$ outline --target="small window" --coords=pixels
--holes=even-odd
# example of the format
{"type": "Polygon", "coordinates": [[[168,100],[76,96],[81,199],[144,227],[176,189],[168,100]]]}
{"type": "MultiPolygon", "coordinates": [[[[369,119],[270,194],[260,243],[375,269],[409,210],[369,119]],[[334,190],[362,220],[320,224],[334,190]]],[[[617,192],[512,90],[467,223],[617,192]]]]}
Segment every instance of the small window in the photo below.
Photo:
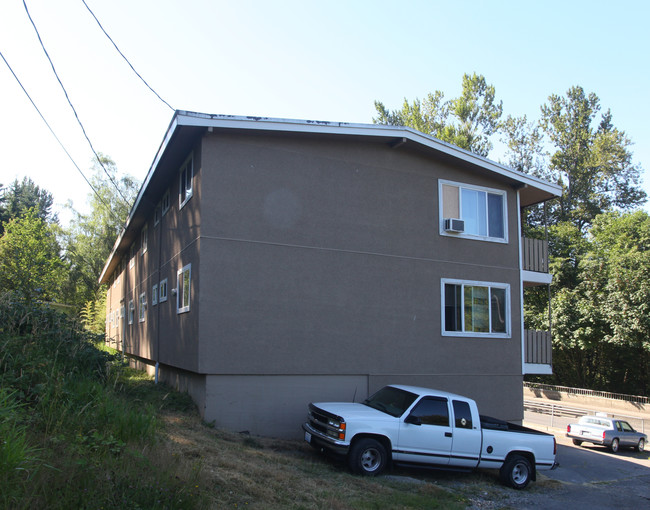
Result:
{"type": "Polygon", "coordinates": [[[440,190],[439,194],[440,206],[440,235],[448,235],[500,242],[507,242],[506,215],[506,192],[501,190],[479,187],[445,181],[440,181],[440,190]],[[445,229],[445,219],[461,219],[463,225],[462,229],[445,229]]]}
{"type": "Polygon", "coordinates": [[[161,280],[159,286],[159,302],[162,303],[162,302],[166,302],[168,297],[167,295],[167,291],[168,287],[167,278],[161,280]]]}
{"type": "Polygon", "coordinates": [[[128,320],[128,324],[133,324],[134,320],[134,314],[135,308],[134,301],[130,299],[129,303],[128,320]]]}
{"type": "Polygon", "coordinates": [[[148,226],[146,225],[142,228],[141,235],[141,253],[142,257],[147,251],[148,247],[148,226]]]}
{"type": "Polygon", "coordinates": [[[190,311],[191,274],[191,264],[188,264],[178,271],[177,276],[177,313],[184,313],[190,311]]]}
{"type": "Polygon", "coordinates": [[[455,427],[458,428],[472,429],[472,417],[470,407],[468,403],[464,401],[453,400],[452,402],[454,414],[455,427]]]}
{"type": "Polygon", "coordinates": [[[449,426],[449,417],[448,402],[446,398],[440,397],[424,397],[416,406],[410,414],[420,419],[421,425],[449,426]]]}
{"type": "Polygon", "coordinates": [[[155,207],[154,212],[154,226],[156,226],[160,223],[161,215],[161,204],[159,204],[155,207]]]}
{"type": "Polygon", "coordinates": [[[152,288],[152,306],[154,306],[158,304],[158,284],[154,284],[152,288]]]}
{"type": "Polygon", "coordinates": [[[129,256],[129,268],[133,268],[135,265],[136,247],[135,243],[132,243],[130,247],[129,256]]]}
{"type": "Polygon", "coordinates": [[[191,154],[181,168],[180,172],[179,193],[179,208],[182,208],[192,196],[193,192],[193,157],[191,154]]]}
{"type": "Polygon", "coordinates": [[[145,291],[139,295],[139,322],[145,322],[147,304],[146,295],[145,291]]]}
{"type": "Polygon", "coordinates": [[[166,214],[170,207],[170,193],[168,189],[163,196],[162,200],[161,201],[161,213],[163,217],[166,214]]]}
{"type": "Polygon", "coordinates": [[[509,285],[483,282],[458,281],[442,279],[443,323],[443,335],[508,337],[510,333],[509,290],[509,285]]]}

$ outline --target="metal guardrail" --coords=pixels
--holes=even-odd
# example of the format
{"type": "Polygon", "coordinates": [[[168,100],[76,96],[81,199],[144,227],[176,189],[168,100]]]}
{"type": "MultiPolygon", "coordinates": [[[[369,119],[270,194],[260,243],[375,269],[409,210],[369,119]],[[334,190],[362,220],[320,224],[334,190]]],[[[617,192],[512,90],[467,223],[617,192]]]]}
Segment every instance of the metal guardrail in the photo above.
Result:
{"type": "MultiPolygon", "coordinates": [[[[594,414],[593,410],[582,408],[572,407],[558,404],[528,400],[524,400],[524,412],[527,411],[551,416],[551,422],[550,426],[553,428],[557,425],[566,426],[567,422],[566,418],[575,419],[579,418],[585,415],[594,414]]],[[[627,420],[638,430],[645,433],[645,425],[646,419],[638,416],[633,416],[616,413],[604,413],[608,417],[627,420]]]]}
{"type": "Polygon", "coordinates": [[[569,394],[580,395],[619,400],[641,404],[650,404],[650,397],[623,394],[601,391],[552,385],[529,382],[523,382],[524,388],[527,388],[531,390],[552,391],[563,392],[569,394]]]}

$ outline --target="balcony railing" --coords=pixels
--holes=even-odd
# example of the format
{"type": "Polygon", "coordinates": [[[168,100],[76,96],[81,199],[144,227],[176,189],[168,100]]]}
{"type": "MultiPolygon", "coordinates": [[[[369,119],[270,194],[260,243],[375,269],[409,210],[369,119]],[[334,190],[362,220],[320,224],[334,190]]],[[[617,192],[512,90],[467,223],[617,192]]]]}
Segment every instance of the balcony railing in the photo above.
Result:
{"type": "Polygon", "coordinates": [[[552,365],[552,348],[551,335],[549,331],[528,330],[524,330],[525,340],[525,356],[524,358],[526,363],[535,364],[552,365]]]}
{"type": "Polygon", "coordinates": [[[525,270],[537,272],[548,273],[549,269],[548,258],[548,241],[523,237],[522,236],[523,264],[523,269],[525,270]]]}

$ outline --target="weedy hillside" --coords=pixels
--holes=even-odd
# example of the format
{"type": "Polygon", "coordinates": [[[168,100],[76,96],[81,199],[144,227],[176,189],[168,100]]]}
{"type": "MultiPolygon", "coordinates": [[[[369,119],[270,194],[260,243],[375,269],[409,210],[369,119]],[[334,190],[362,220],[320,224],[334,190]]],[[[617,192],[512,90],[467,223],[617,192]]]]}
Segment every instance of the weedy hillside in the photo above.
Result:
{"type": "Polygon", "coordinates": [[[88,333],[74,320],[46,307],[24,305],[6,296],[0,300],[0,509],[89,509],[322,508],[465,508],[469,500],[430,481],[407,483],[391,478],[369,479],[350,475],[342,464],[316,454],[303,442],[259,438],[218,430],[202,422],[189,397],[152,382],[146,375],[128,368],[117,354],[101,349],[101,339],[88,333]]]}

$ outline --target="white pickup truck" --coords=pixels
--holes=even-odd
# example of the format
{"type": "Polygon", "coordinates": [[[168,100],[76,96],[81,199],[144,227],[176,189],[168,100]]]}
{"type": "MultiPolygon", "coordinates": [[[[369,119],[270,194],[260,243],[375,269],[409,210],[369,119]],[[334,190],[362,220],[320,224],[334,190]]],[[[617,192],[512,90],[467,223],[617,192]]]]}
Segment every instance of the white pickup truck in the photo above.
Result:
{"type": "Polygon", "coordinates": [[[477,404],[471,399],[446,392],[411,386],[391,385],[383,388],[361,403],[310,403],[308,420],[303,426],[305,440],[314,447],[345,455],[352,472],[370,476],[380,474],[391,462],[399,464],[415,464],[454,469],[494,468],[500,470],[500,481],[516,489],[523,489],[535,478],[537,470],[555,469],[556,442],[554,436],[517,425],[479,415],[477,404]]]}

